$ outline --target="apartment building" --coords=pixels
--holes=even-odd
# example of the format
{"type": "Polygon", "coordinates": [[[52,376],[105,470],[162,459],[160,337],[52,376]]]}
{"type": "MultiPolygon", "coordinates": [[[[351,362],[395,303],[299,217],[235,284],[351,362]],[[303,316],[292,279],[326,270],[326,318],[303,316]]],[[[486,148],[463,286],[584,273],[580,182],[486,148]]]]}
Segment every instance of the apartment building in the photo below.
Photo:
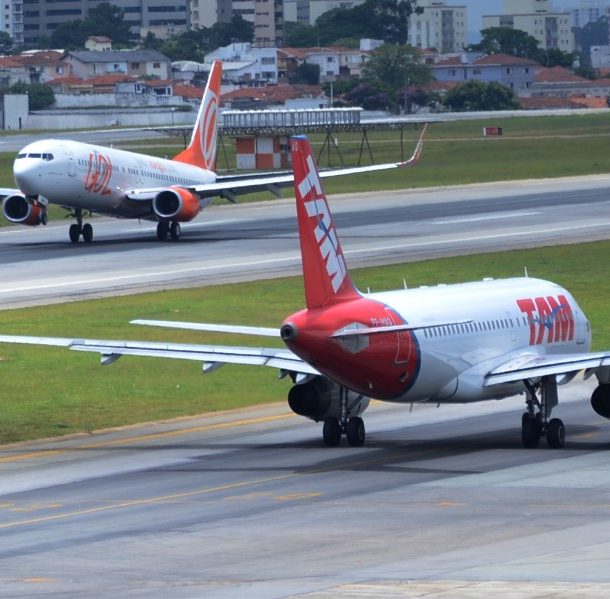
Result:
{"type": "Polygon", "coordinates": [[[417,5],[424,9],[422,14],[412,14],[409,25],[409,43],[415,47],[424,48],[435,48],[441,53],[453,53],[462,51],[467,44],[467,6],[447,6],[446,0],[420,0],[417,5]]]}
{"type": "Polygon", "coordinates": [[[483,28],[500,27],[507,27],[524,31],[538,40],[540,47],[544,49],[557,49],[568,52],[574,51],[575,47],[574,35],[572,31],[573,23],[572,12],[558,12],[554,10],[549,0],[504,0],[502,15],[483,15],[483,28]]]}

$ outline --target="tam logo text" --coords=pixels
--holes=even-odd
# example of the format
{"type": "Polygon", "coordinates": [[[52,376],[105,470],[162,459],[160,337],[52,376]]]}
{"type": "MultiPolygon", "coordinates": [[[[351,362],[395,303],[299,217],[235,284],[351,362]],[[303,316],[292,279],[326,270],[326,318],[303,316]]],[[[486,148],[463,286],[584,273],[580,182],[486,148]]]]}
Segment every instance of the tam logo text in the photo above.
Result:
{"type": "Polygon", "coordinates": [[[530,328],[529,345],[538,345],[545,342],[550,343],[569,341],[574,340],[574,315],[567,299],[563,294],[556,297],[552,296],[522,299],[517,300],[517,304],[522,312],[526,315],[530,328]]]}
{"type": "Polygon", "coordinates": [[[308,216],[316,219],[314,234],[333,289],[335,293],[339,290],[347,274],[346,265],[338,241],[327,203],[324,197],[320,180],[311,155],[307,155],[306,163],[307,171],[304,178],[298,185],[299,194],[305,199],[312,191],[314,200],[303,202],[308,216]]]}

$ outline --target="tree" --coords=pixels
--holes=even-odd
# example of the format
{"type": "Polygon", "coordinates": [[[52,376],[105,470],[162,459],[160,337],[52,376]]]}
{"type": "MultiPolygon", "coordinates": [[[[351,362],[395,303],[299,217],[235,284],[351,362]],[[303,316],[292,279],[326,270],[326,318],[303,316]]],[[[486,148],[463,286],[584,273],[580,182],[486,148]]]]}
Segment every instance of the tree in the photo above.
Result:
{"type": "Polygon", "coordinates": [[[480,44],[472,45],[468,48],[473,51],[479,51],[489,54],[504,54],[536,60],[539,51],[538,44],[538,40],[524,31],[507,27],[492,27],[481,31],[482,38],[480,44]]]}
{"type": "Polygon", "coordinates": [[[511,89],[496,82],[487,83],[474,80],[460,84],[446,93],[444,100],[444,104],[455,112],[497,110],[506,110],[519,109],[520,105],[511,89]]]}
{"type": "Polygon", "coordinates": [[[286,46],[298,48],[301,47],[314,47],[318,45],[316,29],[312,26],[304,23],[287,21],[285,24],[284,29],[284,37],[286,46]]]}
{"type": "Polygon", "coordinates": [[[225,46],[233,42],[252,42],[254,38],[254,24],[245,20],[241,15],[237,14],[232,16],[230,22],[226,23],[216,22],[209,30],[209,50],[213,50],[219,47],[225,46]]]}
{"type": "Polygon", "coordinates": [[[315,64],[301,63],[289,77],[289,83],[294,84],[302,84],[315,85],[319,84],[320,74],[320,69],[319,65],[315,64]]]}
{"type": "Polygon", "coordinates": [[[0,54],[5,56],[12,54],[14,50],[14,46],[13,41],[9,34],[1,30],[0,35],[0,54]]]}
{"type": "Polygon", "coordinates": [[[391,107],[392,101],[386,93],[365,83],[360,83],[351,91],[345,94],[344,98],[352,105],[359,106],[367,110],[386,110],[391,107]]]}
{"type": "Polygon", "coordinates": [[[581,53],[581,67],[590,67],[591,63],[590,50],[592,46],[603,46],[609,44],[609,23],[607,17],[602,17],[596,21],[590,21],[583,27],[578,27],[574,28],[575,39],[577,48],[579,48],[581,53]]]}
{"type": "Polygon", "coordinates": [[[399,45],[385,44],[375,50],[363,69],[363,80],[371,87],[386,94],[389,98],[391,107],[397,111],[402,107],[406,109],[408,105],[407,89],[411,86],[421,86],[430,82],[433,78],[430,68],[420,62],[418,50],[408,45],[399,45]]]}
{"type": "Polygon", "coordinates": [[[9,92],[17,94],[27,94],[29,99],[29,110],[39,110],[47,107],[53,104],[55,101],[53,90],[48,85],[40,84],[27,84],[21,81],[16,83],[9,88],[9,92]]]}
{"type": "Polygon", "coordinates": [[[559,66],[569,69],[571,69],[578,57],[578,53],[567,52],[554,48],[545,50],[539,49],[536,61],[548,68],[559,66]]]}
{"type": "Polygon", "coordinates": [[[347,9],[337,8],[322,14],[316,21],[315,28],[318,34],[319,44],[326,45],[334,43],[337,39],[346,38],[371,38],[382,39],[389,43],[406,44],[408,37],[408,24],[409,18],[413,12],[423,12],[421,8],[417,6],[417,0],[366,0],[363,4],[347,9]]]}
{"type": "Polygon", "coordinates": [[[124,19],[124,11],[117,6],[104,2],[91,9],[87,18],[83,20],[74,20],[60,24],[52,33],[50,37],[50,47],[63,48],[71,50],[83,48],[87,37],[95,35],[109,37],[116,45],[128,45],[130,40],[129,26],[124,19]]]}

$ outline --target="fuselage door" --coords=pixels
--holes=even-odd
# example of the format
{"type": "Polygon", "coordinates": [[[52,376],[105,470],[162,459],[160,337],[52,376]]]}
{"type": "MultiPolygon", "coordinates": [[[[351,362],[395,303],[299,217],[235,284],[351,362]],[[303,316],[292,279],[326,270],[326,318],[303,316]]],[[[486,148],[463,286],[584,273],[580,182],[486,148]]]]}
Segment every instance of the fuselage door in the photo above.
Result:
{"type": "Polygon", "coordinates": [[[68,160],[68,172],[69,176],[74,177],[76,176],[76,163],[74,155],[71,149],[67,148],[68,147],[62,146],[65,152],[68,160]]]}

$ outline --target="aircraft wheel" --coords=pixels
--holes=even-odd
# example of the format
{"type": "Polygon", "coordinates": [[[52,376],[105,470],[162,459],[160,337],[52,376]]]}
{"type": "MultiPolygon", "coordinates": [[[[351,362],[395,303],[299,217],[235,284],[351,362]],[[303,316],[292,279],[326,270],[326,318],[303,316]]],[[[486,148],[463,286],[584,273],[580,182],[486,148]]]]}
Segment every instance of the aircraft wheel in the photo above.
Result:
{"type": "Polygon", "coordinates": [[[539,420],[531,417],[527,412],[522,417],[522,443],[525,448],[534,448],[538,446],[542,433],[542,429],[539,420]]]}
{"type": "Polygon", "coordinates": [[[358,417],[354,417],[347,422],[346,433],[347,440],[350,446],[357,447],[363,446],[365,441],[365,426],[362,418],[358,417]]]}
{"type": "Polygon", "coordinates": [[[342,435],[341,427],[337,418],[329,418],[324,421],[323,428],[323,438],[324,442],[327,447],[336,447],[340,443],[342,435]]]}
{"type": "Polygon", "coordinates": [[[181,233],[181,228],[179,222],[175,221],[174,220],[171,224],[169,231],[170,231],[170,235],[172,240],[176,241],[180,239],[181,233]]]}
{"type": "Polygon", "coordinates": [[[71,243],[75,244],[78,243],[80,237],[81,231],[81,229],[78,224],[72,224],[69,229],[69,236],[71,243]]]}
{"type": "Polygon", "coordinates": [[[48,214],[46,210],[43,210],[41,214],[40,221],[42,225],[47,225],[48,221],[48,214]]]}
{"type": "Polygon", "coordinates": [[[82,229],[82,233],[83,239],[85,243],[90,243],[93,239],[93,228],[91,224],[90,223],[86,223],[83,227],[82,229]]]}
{"type": "Polygon", "coordinates": [[[555,449],[563,448],[565,444],[565,427],[561,419],[555,418],[548,422],[546,434],[548,446],[555,449]]]}
{"type": "Polygon", "coordinates": [[[166,240],[169,229],[169,224],[165,221],[160,221],[157,225],[157,232],[156,232],[158,240],[162,241],[166,240]]]}

